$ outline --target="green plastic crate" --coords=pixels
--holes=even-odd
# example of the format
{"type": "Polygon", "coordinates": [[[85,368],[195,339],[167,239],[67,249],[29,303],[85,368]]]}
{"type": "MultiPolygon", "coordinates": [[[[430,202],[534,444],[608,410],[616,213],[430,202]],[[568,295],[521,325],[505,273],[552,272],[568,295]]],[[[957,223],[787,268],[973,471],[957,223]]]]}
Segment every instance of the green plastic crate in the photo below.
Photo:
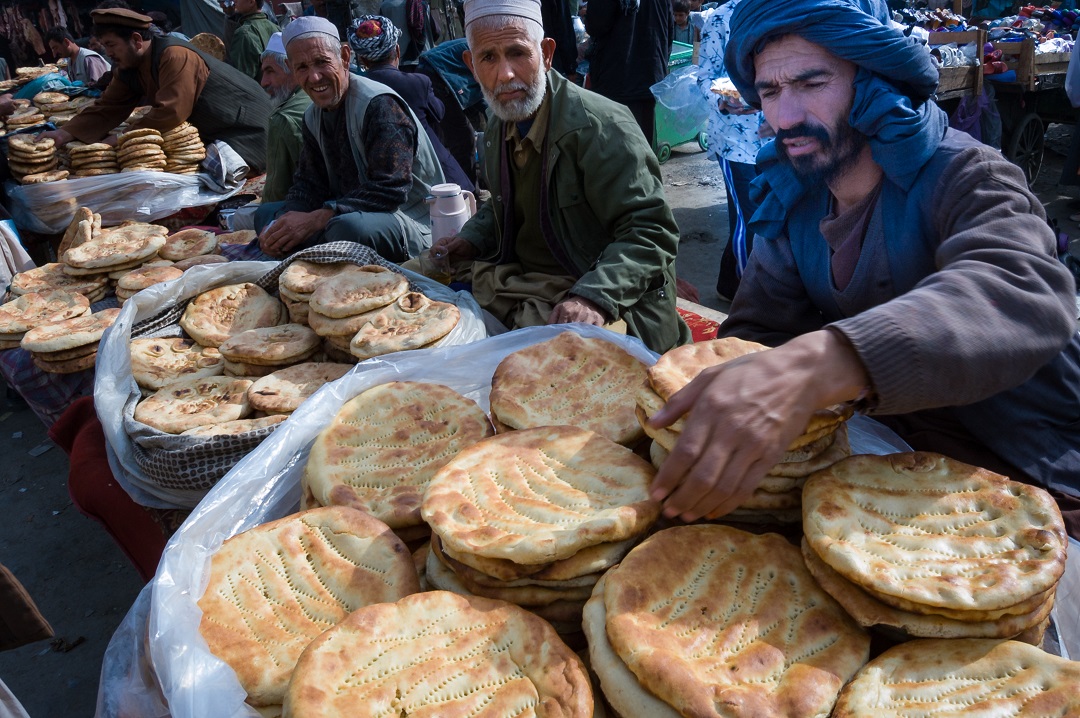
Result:
{"type": "Polygon", "coordinates": [[[693,53],[693,45],[676,41],[672,43],[672,47],[668,65],[669,69],[691,64],[693,53]]]}

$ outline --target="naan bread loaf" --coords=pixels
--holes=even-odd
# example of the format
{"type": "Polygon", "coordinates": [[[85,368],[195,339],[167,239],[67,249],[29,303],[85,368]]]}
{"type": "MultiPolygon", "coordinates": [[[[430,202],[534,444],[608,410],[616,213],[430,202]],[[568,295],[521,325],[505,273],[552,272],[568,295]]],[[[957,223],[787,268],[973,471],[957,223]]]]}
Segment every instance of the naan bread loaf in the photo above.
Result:
{"type": "Polygon", "coordinates": [[[185,271],[195,266],[210,264],[226,263],[229,261],[227,257],[221,255],[211,254],[206,255],[201,255],[177,261],[173,266],[178,269],[185,271]]]}
{"type": "Polygon", "coordinates": [[[793,718],[828,715],[842,687],[868,659],[869,637],[828,594],[818,587],[804,565],[797,549],[777,534],[756,535],[719,525],[694,525],[664,530],[647,539],[605,576],[604,596],[608,640],[618,656],[648,691],[686,716],[789,716],[793,718]]]}
{"type": "Polygon", "coordinates": [[[612,543],[605,543],[588,547],[565,559],[546,564],[523,565],[502,559],[489,558],[467,553],[453,553],[445,549],[437,534],[433,534],[431,541],[437,552],[462,565],[462,571],[455,571],[477,583],[494,586],[505,585],[542,585],[553,584],[566,585],[569,581],[579,585],[593,585],[592,581],[578,582],[579,578],[601,573],[617,564],[638,542],[638,538],[612,543]]]}
{"type": "Polygon", "coordinates": [[[195,427],[245,418],[250,412],[250,406],[247,401],[246,393],[252,382],[248,380],[225,377],[206,377],[202,378],[181,379],[170,383],[142,401],[135,408],[134,419],[166,433],[179,434],[195,427]]]}
{"type": "Polygon", "coordinates": [[[291,413],[323,386],[343,376],[351,369],[351,365],[323,362],[307,362],[278,370],[256,381],[248,391],[249,401],[255,410],[273,413],[291,413]]]}
{"type": "Polygon", "coordinates": [[[366,265],[340,272],[319,282],[311,294],[309,302],[311,310],[332,318],[340,318],[370,311],[389,304],[408,291],[408,283],[404,275],[376,265],[366,265]]]}
{"type": "Polygon", "coordinates": [[[136,293],[153,285],[177,279],[183,275],[183,271],[171,266],[152,266],[139,268],[125,274],[117,283],[117,289],[127,292],[136,293]]]}
{"type": "Polygon", "coordinates": [[[419,525],[421,500],[435,473],[459,452],[493,433],[485,414],[475,403],[443,385],[411,382],[393,382],[369,389],[343,405],[334,419],[313,444],[302,481],[320,505],[345,505],[365,510],[395,528],[419,525]]]}
{"type": "Polygon", "coordinates": [[[259,418],[243,419],[196,427],[183,432],[182,435],[189,436],[211,437],[218,436],[234,436],[274,426],[284,421],[289,417],[282,415],[274,415],[259,418]]]}
{"type": "Polygon", "coordinates": [[[90,303],[84,296],[61,290],[52,290],[44,293],[29,293],[18,296],[13,300],[0,306],[0,334],[22,334],[40,325],[62,321],[90,314],[90,303]]]}
{"type": "Polygon", "coordinates": [[[866,588],[887,603],[892,597],[930,607],[985,611],[1005,608],[1052,588],[1063,573],[1067,540],[1061,516],[1054,500],[1044,490],[935,454],[919,452],[884,456],[853,456],[811,476],[803,491],[804,531],[813,551],[827,564],[851,581],[866,588]]]}
{"type": "Polygon", "coordinates": [[[501,601],[456,595],[445,591],[432,591],[360,609],[314,640],[299,659],[285,699],[285,712],[294,718],[342,718],[346,716],[408,716],[412,718],[450,718],[510,716],[558,716],[564,718],[591,718],[594,700],[585,666],[545,621],[518,607],[501,601]]]}
{"type": "Polygon", "coordinates": [[[131,366],[133,376],[139,386],[146,389],[157,390],[178,379],[195,379],[222,375],[225,362],[216,348],[203,347],[188,339],[163,337],[165,338],[135,338],[130,343],[131,366]]]}
{"type": "Polygon", "coordinates": [[[765,345],[732,337],[727,337],[713,340],[683,345],[670,350],[661,356],[656,363],[648,369],[649,384],[665,402],[669,399],[705,369],[737,358],[768,349],[765,345]]]}
{"type": "Polygon", "coordinates": [[[334,276],[344,271],[360,269],[355,265],[346,262],[324,263],[316,263],[304,260],[295,260],[285,269],[279,277],[279,288],[301,296],[307,301],[318,283],[328,277],[334,276]]]}
{"type": "Polygon", "coordinates": [[[62,269],[66,266],[62,263],[49,263],[14,275],[11,282],[11,291],[15,296],[33,292],[43,293],[55,289],[63,289],[69,292],[86,295],[102,289],[107,286],[108,280],[104,275],[97,275],[86,277],[78,277],[66,274],[62,269]]]}
{"type": "Polygon", "coordinates": [[[433,479],[423,499],[423,517],[455,556],[470,554],[504,559],[521,564],[545,564],[567,558],[590,546],[626,540],[640,535],[658,518],[660,506],[648,497],[648,487],[655,473],[651,465],[628,449],[592,432],[572,427],[558,426],[516,431],[491,437],[457,454],[433,479]]]}
{"type": "Polygon", "coordinates": [[[421,293],[411,292],[403,295],[390,304],[369,314],[367,322],[359,329],[351,340],[349,350],[353,355],[362,360],[388,353],[422,348],[446,336],[456,325],[460,318],[460,311],[454,304],[431,300],[421,293]]]}
{"type": "Polygon", "coordinates": [[[164,245],[159,252],[160,256],[166,259],[177,261],[214,253],[218,248],[217,236],[212,232],[190,228],[181,230],[167,237],[164,245]]]}
{"type": "Polygon", "coordinates": [[[113,323],[121,310],[114,308],[53,323],[36,327],[26,332],[22,339],[22,349],[37,353],[44,353],[67,350],[99,341],[104,333],[113,323]]]}
{"type": "Polygon", "coordinates": [[[219,346],[219,351],[228,361],[263,366],[276,366],[301,361],[316,351],[321,345],[320,338],[308,327],[298,324],[281,324],[281,325],[251,329],[234,334],[219,346]]]}
{"type": "Polygon", "coordinates": [[[145,260],[158,253],[165,243],[164,235],[168,230],[157,225],[138,224],[125,227],[118,227],[98,235],[78,246],[71,247],[63,256],[63,262],[78,269],[98,269],[119,266],[145,260]]]}
{"type": "Polygon", "coordinates": [[[863,667],[842,693],[833,714],[834,718],[897,718],[920,715],[959,716],[1080,716],[1080,663],[1049,654],[1033,646],[1013,640],[913,640],[891,648],[863,667]]]}
{"type": "Polygon", "coordinates": [[[536,344],[508,355],[498,366],[493,377],[490,397],[491,411],[499,421],[515,429],[520,429],[563,424],[590,430],[626,446],[633,446],[645,436],[635,416],[635,394],[646,382],[646,366],[613,343],[598,339],[585,338],[568,330],[551,340],[536,344]]]}
{"type": "Polygon", "coordinates": [[[234,335],[250,329],[275,326],[284,323],[287,314],[283,305],[259,286],[250,282],[220,287],[200,294],[189,303],[179,321],[182,328],[201,345],[217,347],[234,335]]]}
{"type": "Polygon", "coordinates": [[[212,558],[208,587],[198,602],[203,614],[199,629],[213,653],[232,667],[254,706],[281,704],[294,666],[309,642],[356,610],[368,605],[395,601],[420,590],[408,549],[385,525],[362,512],[342,507],[328,507],[302,512],[252,529],[226,540],[212,558]]]}

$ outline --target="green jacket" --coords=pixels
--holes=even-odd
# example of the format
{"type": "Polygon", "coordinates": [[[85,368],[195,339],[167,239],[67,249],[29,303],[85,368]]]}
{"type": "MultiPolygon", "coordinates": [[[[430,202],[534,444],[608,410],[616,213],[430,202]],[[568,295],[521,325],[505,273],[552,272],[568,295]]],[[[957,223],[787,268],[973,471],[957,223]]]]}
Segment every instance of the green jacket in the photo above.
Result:
{"type": "Polygon", "coordinates": [[[293,181],[293,174],[298,163],[300,152],[303,145],[302,134],[303,114],[311,103],[310,97],[298,87],[289,98],[274,110],[269,119],[267,137],[267,163],[265,183],[262,198],[262,202],[275,202],[284,200],[293,181]]]}
{"type": "MultiPolygon", "coordinates": [[[[628,109],[573,84],[554,71],[549,71],[550,119],[546,137],[547,175],[547,204],[553,232],[577,279],[570,292],[596,303],[612,317],[625,319],[630,334],[639,338],[654,351],[662,352],[690,340],[690,331],[676,313],[675,264],[680,232],[665,200],[658,162],[628,109]]],[[[463,228],[460,235],[476,247],[480,260],[497,261],[502,252],[505,208],[499,181],[505,122],[491,116],[484,137],[484,173],[493,196],[463,228]]]]}
{"type": "Polygon", "coordinates": [[[240,18],[239,23],[231,35],[228,47],[228,63],[258,82],[261,80],[261,56],[273,34],[280,31],[280,27],[260,11],[240,18]]]}

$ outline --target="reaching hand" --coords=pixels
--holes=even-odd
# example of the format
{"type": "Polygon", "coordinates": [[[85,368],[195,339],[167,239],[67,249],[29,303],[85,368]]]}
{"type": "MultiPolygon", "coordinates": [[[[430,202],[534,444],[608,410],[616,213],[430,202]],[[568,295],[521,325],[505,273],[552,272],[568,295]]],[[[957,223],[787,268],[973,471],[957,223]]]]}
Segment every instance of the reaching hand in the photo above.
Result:
{"type": "Polygon", "coordinates": [[[57,147],[62,147],[74,140],[73,135],[61,129],[60,129],[39,133],[36,137],[36,141],[39,141],[43,139],[52,139],[57,147]]]}
{"type": "Polygon", "coordinates": [[[477,253],[476,247],[458,235],[440,238],[433,243],[431,250],[432,259],[444,260],[448,263],[473,259],[477,253]]]}
{"type": "Polygon", "coordinates": [[[598,326],[602,326],[607,323],[606,315],[602,309],[590,300],[577,296],[571,296],[556,304],[548,318],[548,324],[579,322],[598,326]]]}

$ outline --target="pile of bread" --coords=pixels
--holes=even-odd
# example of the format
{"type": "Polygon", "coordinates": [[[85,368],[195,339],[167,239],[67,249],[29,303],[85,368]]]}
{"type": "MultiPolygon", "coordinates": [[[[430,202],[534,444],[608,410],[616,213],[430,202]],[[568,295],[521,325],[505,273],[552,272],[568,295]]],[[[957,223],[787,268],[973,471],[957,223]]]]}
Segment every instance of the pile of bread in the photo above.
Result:
{"type": "Polygon", "coordinates": [[[85,296],[59,289],[25,293],[0,306],[0,351],[20,347],[31,353],[34,364],[44,371],[52,373],[74,373],[93,366],[99,341],[104,332],[115,320],[118,310],[113,309],[92,313],[89,300],[85,296]]]}
{"type": "Polygon", "coordinates": [[[64,179],[69,175],[65,170],[57,171],[58,162],[55,149],[55,142],[48,138],[37,140],[33,134],[28,133],[21,135],[15,135],[8,139],[8,162],[13,178],[23,184],[36,184],[64,179]]]}
{"type": "Polygon", "coordinates": [[[26,129],[44,123],[45,117],[38,108],[29,101],[24,99],[15,101],[16,106],[14,111],[4,119],[6,133],[11,133],[26,129]]]}
{"type": "Polygon", "coordinates": [[[53,92],[43,92],[34,96],[33,103],[45,117],[47,121],[59,127],[72,119],[82,108],[94,103],[94,99],[85,95],[72,98],[63,93],[53,92]]]}
{"type": "Polygon", "coordinates": [[[71,177],[77,178],[101,176],[115,174],[120,171],[120,166],[117,160],[117,152],[115,147],[109,144],[100,142],[88,144],[74,141],[65,145],[62,155],[66,154],[64,165],[71,173],[71,177]]]}
{"type": "Polygon", "coordinates": [[[162,148],[164,152],[166,161],[164,168],[165,172],[188,175],[197,174],[201,161],[206,158],[206,150],[203,142],[196,127],[185,121],[171,130],[162,133],[162,148]]]}
{"type": "MultiPolygon", "coordinates": [[[[526,399],[519,408],[501,398],[497,434],[477,404],[442,385],[400,381],[371,387],[347,403],[311,447],[302,479],[302,512],[229,539],[213,559],[200,628],[212,651],[233,667],[252,704],[264,715],[367,715],[473,715],[494,705],[492,715],[596,715],[637,716],[867,716],[952,713],[982,715],[992,705],[1013,715],[1080,715],[1080,666],[1031,647],[1064,567],[1066,540],[1060,513],[1046,492],[934,455],[853,456],[816,472],[803,485],[804,551],[777,534],[758,535],[718,523],[676,526],[651,534],[660,510],[646,493],[655,469],[629,449],[581,426],[510,427],[507,421],[599,420],[614,409],[604,391],[641,372],[628,361],[607,362],[607,341],[563,336],[506,357],[497,371],[502,395],[518,387],[526,399]],[[870,632],[884,626],[902,643],[870,662],[870,632]],[[922,618],[897,624],[865,608],[869,597],[895,612],[908,611],[922,618]],[[596,687],[564,642],[577,640],[583,631],[596,687]],[[593,376],[611,374],[582,391],[562,378],[593,376]],[[848,583],[821,579],[820,562],[848,583]],[[405,543],[417,544],[430,537],[409,562],[405,543]]],[[[636,391],[620,400],[635,424],[636,391]]]]}

